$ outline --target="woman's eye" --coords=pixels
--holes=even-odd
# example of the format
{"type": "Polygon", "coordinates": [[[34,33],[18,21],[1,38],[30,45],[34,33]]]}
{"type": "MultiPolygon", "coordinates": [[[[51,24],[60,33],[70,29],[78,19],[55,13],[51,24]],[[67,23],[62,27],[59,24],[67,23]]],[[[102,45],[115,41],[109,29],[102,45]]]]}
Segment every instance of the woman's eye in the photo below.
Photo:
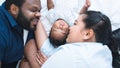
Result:
{"type": "Polygon", "coordinates": [[[76,25],[76,22],[73,24],[76,25]]]}
{"type": "Polygon", "coordinates": [[[74,25],[77,25],[77,21],[76,19],[74,25]]]}

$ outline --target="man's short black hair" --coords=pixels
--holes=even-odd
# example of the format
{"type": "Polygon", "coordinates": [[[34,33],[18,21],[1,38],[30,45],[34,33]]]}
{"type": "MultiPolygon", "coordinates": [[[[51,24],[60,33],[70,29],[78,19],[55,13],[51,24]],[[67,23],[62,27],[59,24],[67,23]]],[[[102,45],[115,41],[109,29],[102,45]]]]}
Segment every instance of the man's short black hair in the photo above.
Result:
{"type": "Polygon", "coordinates": [[[5,3],[5,7],[8,11],[9,10],[11,5],[14,4],[20,8],[23,4],[25,1],[26,0],[6,0],[5,3]]]}

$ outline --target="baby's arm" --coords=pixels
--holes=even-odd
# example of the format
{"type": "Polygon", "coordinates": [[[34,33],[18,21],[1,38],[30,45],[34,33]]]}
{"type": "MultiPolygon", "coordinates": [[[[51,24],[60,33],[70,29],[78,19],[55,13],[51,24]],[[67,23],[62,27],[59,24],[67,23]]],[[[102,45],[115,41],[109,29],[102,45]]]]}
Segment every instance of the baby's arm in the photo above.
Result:
{"type": "Polygon", "coordinates": [[[45,39],[46,41],[48,37],[44,27],[42,23],[40,22],[42,21],[39,21],[36,28],[35,34],[35,38],[38,49],[40,49],[45,41],[45,39]]]}
{"type": "Polygon", "coordinates": [[[53,0],[47,0],[47,6],[48,10],[49,10],[53,8],[54,8],[53,0]]]}
{"type": "Polygon", "coordinates": [[[44,54],[44,55],[48,57],[54,53],[54,50],[56,50],[53,46],[53,44],[52,46],[48,38],[47,34],[43,25],[41,22],[42,21],[39,21],[36,28],[35,33],[35,37],[36,45],[38,49],[38,50],[42,51],[44,54]]]}
{"type": "Polygon", "coordinates": [[[91,4],[90,0],[86,0],[85,4],[84,5],[80,11],[79,14],[82,14],[86,12],[90,6],[91,4]]]}

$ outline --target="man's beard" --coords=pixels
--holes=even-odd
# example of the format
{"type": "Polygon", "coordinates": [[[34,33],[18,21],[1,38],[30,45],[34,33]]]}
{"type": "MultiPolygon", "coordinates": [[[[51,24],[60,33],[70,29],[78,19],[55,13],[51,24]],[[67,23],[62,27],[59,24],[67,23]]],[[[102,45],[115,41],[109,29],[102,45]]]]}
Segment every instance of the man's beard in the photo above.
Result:
{"type": "Polygon", "coordinates": [[[28,20],[24,14],[23,14],[21,10],[20,10],[17,18],[16,19],[16,20],[18,24],[19,25],[21,25],[19,26],[27,30],[35,30],[35,28],[31,28],[30,25],[30,21],[32,20],[28,20]]]}

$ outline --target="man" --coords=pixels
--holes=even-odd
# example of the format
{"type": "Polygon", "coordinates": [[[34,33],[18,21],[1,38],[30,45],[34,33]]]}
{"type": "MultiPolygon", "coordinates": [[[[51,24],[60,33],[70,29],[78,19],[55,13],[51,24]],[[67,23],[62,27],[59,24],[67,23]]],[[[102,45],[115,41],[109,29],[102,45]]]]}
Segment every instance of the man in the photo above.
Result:
{"type": "Polygon", "coordinates": [[[31,31],[35,30],[40,16],[40,15],[39,11],[40,13],[41,7],[40,0],[6,0],[5,3],[2,4],[2,6],[0,6],[0,68],[16,68],[16,66],[18,62],[23,56],[23,47],[24,49],[23,44],[24,46],[23,41],[23,29],[25,29],[31,31]]]}

